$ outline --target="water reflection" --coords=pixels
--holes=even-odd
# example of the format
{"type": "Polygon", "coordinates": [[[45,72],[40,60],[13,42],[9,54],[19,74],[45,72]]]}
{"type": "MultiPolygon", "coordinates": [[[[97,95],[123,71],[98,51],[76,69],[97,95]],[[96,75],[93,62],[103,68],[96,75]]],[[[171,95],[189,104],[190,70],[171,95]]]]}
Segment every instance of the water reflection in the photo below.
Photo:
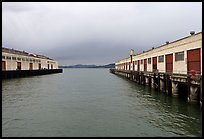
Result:
{"type": "Polygon", "coordinates": [[[130,91],[125,92],[125,94],[129,97],[130,101],[129,102],[129,106],[131,107],[130,112],[131,115],[132,113],[134,118],[142,118],[146,120],[145,122],[149,123],[154,126],[158,127],[167,132],[170,132],[174,134],[174,136],[201,136],[202,134],[202,111],[200,111],[200,109],[199,105],[195,104],[190,104],[185,101],[184,100],[177,97],[173,97],[154,90],[146,86],[142,86],[137,84],[130,81],[126,81],[130,83],[129,84],[130,91]],[[196,130],[193,128],[197,128],[201,130],[196,130]],[[140,110],[140,114],[136,113],[140,110]]]}
{"type": "Polygon", "coordinates": [[[200,110],[198,105],[192,105],[187,103],[181,99],[168,96],[164,94],[155,91],[146,86],[142,86],[110,73],[107,69],[66,69],[63,74],[58,74],[8,80],[4,80],[2,83],[2,136],[137,136],[148,136],[153,137],[158,136],[162,136],[166,137],[171,136],[202,136],[202,113],[200,110]]]}

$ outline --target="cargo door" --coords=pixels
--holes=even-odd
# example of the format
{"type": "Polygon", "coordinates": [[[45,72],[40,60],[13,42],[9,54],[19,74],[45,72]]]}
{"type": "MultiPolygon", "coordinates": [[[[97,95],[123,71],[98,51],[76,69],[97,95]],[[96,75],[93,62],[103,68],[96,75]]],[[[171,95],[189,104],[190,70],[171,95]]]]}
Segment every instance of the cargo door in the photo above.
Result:
{"type": "Polygon", "coordinates": [[[33,70],[33,63],[29,63],[29,70],[33,70]]]}
{"type": "Polygon", "coordinates": [[[173,54],[169,54],[165,56],[166,64],[166,72],[171,72],[172,74],[173,70],[173,54]]]}
{"type": "Polygon", "coordinates": [[[201,62],[200,52],[200,48],[192,50],[188,50],[187,53],[187,69],[188,73],[189,73],[194,70],[196,74],[201,74],[201,64],[200,60],[201,62]]]}
{"type": "Polygon", "coordinates": [[[21,70],[21,62],[17,62],[17,70],[21,70]]]}
{"type": "Polygon", "coordinates": [[[2,71],[5,71],[6,69],[6,62],[4,61],[2,61],[2,71]]]}
{"type": "Polygon", "coordinates": [[[147,59],[144,59],[144,71],[147,71],[147,59]]]}
{"type": "Polygon", "coordinates": [[[138,70],[136,71],[140,71],[140,61],[139,59],[137,63],[138,65],[138,70]]]}
{"type": "Polygon", "coordinates": [[[157,70],[157,57],[153,57],[153,65],[152,63],[153,68],[152,66],[153,72],[156,70],[157,70]]]}

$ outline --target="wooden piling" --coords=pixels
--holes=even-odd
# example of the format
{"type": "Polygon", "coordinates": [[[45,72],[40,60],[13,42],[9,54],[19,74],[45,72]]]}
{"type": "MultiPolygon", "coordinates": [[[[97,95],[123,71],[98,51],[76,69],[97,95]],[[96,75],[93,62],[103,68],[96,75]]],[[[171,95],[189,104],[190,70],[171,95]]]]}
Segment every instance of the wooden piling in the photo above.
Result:
{"type": "Polygon", "coordinates": [[[200,79],[200,105],[202,109],[202,76],[200,79]]]}
{"type": "Polygon", "coordinates": [[[154,73],[153,82],[154,80],[154,88],[156,91],[156,73],[154,73]]]}
{"type": "Polygon", "coordinates": [[[164,87],[164,93],[166,93],[166,83],[167,85],[166,80],[166,74],[163,75],[164,87]]]}
{"type": "Polygon", "coordinates": [[[158,90],[160,93],[160,73],[158,73],[158,90]]]}
{"type": "Polygon", "coordinates": [[[141,84],[141,75],[139,71],[138,78],[139,84],[141,84]]]}
{"type": "Polygon", "coordinates": [[[149,87],[151,87],[151,76],[150,74],[148,80],[149,78],[149,87]]]}
{"type": "Polygon", "coordinates": [[[123,70],[114,70],[111,72],[120,75],[136,82],[139,84],[146,85],[147,83],[148,82],[148,84],[150,88],[154,88],[156,90],[161,91],[165,93],[169,95],[172,95],[173,92],[172,87],[173,86],[172,82],[178,82],[184,85],[183,86],[182,92],[183,90],[185,94],[185,98],[187,98],[188,102],[191,102],[192,98],[191,90],[191,86],[192,85],[196,84],[197,86],[199,83],[200,90],[199,94],[200,98],[198,98],[198,102],[199,100],[201,105],[202,105],[202,75],[199,81],[197,78],[196,80],[191,79],[191,76],[183,74],[174,74],[162,73],[164,72],[159,73],[155,72],[156,73],[148,72],[137,71],[123,70]],[[160,90],[161,84],[163,86],[162,87],[162,89],[160,90]],[[191,80],[195,81],[191,84],[191,81],[191,80]],[[161,79],[163,82],[160,84],[161,79]],[[146,81],[146,77],[148,81],[146,81]]]}
{"type": "Polygon", "coordinates": [[[145,82],[143,84],[145,87],[146,83],[146,79],[144,73],[143,74],[143,79],[144,77],[143,81],[145,82]]]}
{"type": "Polygon", "coordinates": [[[145,81],[144,72],[141,72],[141,79],[142,85],[145,85],[145,81]]]}
{"type": "Polygon", "coordinates": [[[190,102],[191,102],[191,98],[190,85],[190,75],[187,75],[187,81],[186,79],[187,89],[187,101],[190,102]]]}
{"type": "Polygon", "coordinates": [[[170,76],[171,75],[167,74],[167,85],[168,95],[171,96],[172,94],[172,83],[170,77],[170,76]]]}

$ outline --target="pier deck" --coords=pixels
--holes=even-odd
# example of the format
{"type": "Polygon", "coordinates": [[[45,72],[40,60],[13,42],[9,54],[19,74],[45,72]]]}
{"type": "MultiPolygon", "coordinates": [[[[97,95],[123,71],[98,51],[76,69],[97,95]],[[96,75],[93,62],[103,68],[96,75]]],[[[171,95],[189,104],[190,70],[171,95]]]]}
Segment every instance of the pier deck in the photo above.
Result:
{"type": "Polygon", "coordinates": [[[61,69],[50,69],[48,70],[14,70],[6,71],[2,71],[2,79],[18,78],[21,77],[33,76],[42,75],[57,73],[61,73],[64,71],[61,69]]]}
{"type": "Polygon", "coordinates": [[[179,95],[179,94],[184,96],[188,102],[200,102],[201,106],[202,104],[202,75],[197,75],[193,76],[190,74],[178,74],[159,72],[148,72],[140,71],[124,70],[110,69],[110,72],[114,74],[122,76],[129,79],[130,80],[142,85],[147,85],[154,89],[158,91],[163,92],[171,96],[175,96],[179,95]]]}

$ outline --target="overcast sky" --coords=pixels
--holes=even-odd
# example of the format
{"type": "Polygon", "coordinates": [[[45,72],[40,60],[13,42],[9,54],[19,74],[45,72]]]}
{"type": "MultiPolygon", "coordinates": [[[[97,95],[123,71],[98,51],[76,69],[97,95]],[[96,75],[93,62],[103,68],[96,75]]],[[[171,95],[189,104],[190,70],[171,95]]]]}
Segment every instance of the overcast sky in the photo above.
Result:
{"type": "Polygon", "coordinates": [[[202,2],[177,2],[173,3],[149,2],[142,3],[136,2],[105,2],[89,2],[81,3],[83,2],[59,2],[61,3],[53,2],[36,2],[32,3],[20,2],[2,2],[2,45],[5,47],[25,51],[31,53],[41,54],[57,60],[60,65],[87,64],[94,64],[99,65],[112,63],[121,59],[128,57],[130,49],[134,49],[136,53],[138,53],[165,44],[166,40],[170,42],[190,35],[190,31],[198,32],[202,31],[202,2]]]}

